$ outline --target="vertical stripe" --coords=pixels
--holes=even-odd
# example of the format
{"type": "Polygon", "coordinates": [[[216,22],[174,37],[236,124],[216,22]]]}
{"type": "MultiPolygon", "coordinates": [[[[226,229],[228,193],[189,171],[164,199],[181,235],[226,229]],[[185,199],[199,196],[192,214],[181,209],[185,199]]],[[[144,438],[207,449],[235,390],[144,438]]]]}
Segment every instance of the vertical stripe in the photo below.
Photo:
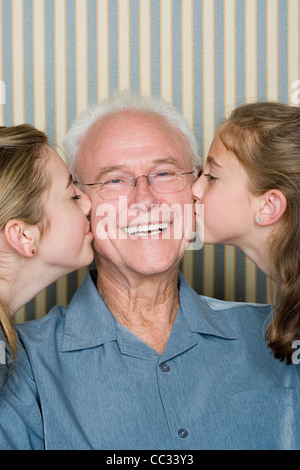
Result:
{"type": "Polygon", "coordinates": [[[24,74],[23,79],[24,101],[24,121],[33,124],[34,122],[34,102],[33,98],[34,94],[33,59],[33,0],[27,0],[25,3],[23,0],[23,13],[22,17],[23,29],[23,66],[24,74]]]}
{"type": "Polygon", "coordinates": [[[108,23],[108,0],[98,0],[97,5],[97,28],[98,58],[98,69],[97,73],[98,77],[98,100],[101,100],[107,97],[109,93],[109,46],[108,23]]]}
{"type": "Polygon", "coordinates": [[[34,0],[33,3],[33,70],[34,82],[34,125],[41,130],[46,130],[46,107],[45,84],[45,24],[44,20],[45,18],[44,3],[38,0],[34,0]]]}
{"type": "Polygon", "coordinates": [[[160,47],[161,29],[160,0],[151,0],[151,91],[152,95],[157,96],[161,96],[161,51],[160,47]]]}
{"type": "Polygon", "coordinates": [[[130,89],[130,35],[129,12],[129,0],[118,0],[118,48],[119,80],[119,90],[130,89]]]}
{"type": "Polygon", "coordinates": [[[108,0],[108,5],[109,9],[108,14],[109,45],[109,95],[115,91],[119,89],[119,74],[118,51],[119,51],[118,46],[119,35],[118,30],[118,0],[108,0]]]}
{"type": "MultiPolygon", "coordinates": [[[[182,28],[181,38],[182,42],[182,101],[182,112],[192,129],[194,124],[193,113],[193,104],[194,100],[193,91],[193,84],[194,80],[193,71],[193,0],[181,0],[182,28]]],[[[187,250],[183,259],[183,274],[192,287],[194,282],[193,276],[194,266],[194,252],[191,250],[187,250]]]]}
{"type": "Polygon", "coordinates": [[[149,95],[151,94],[151,0],[139,0],[139,15],[140,13],[139,22],[139,27],[140,53],[139,57],[140,69],[140,89],[141,93],[149,95]]]}
{"type": "MultiPolygon", "coordinates": [[[[65,0],[54,0],[54,11],[55,29],[54,33],[55,37],[55,114],[56,144],[57,150],[62,156],[62,143],[67,130],[66,101],[67,96],[66,95],[66,7],[65,0]]],[[[57,281],[56,304],[67,304],[67,276],[64,276],[57,281]]]]}
{"type": "Polygon", "coordinates": [[[23,44],[23,0],[11,0],[12,8],[12,76],[13,98],[13,121],[14,125],[23,123],[25,119],[24,100],[24,79],[23,44]]]}
{"type": "MultiPolygon", "coordinates": [[[[202,143],[203,129],[202,112],[198,111],[203,109],[203,95],[202,91],[203,87],[203,71],[202,48],[202,0],[194,0],[193,5],[193,56],[194,60],[193,65],[194,75],[194,79],[193,83],[194,87],[194,107],[195,111],[193,116],[195,136],[197,140],[199,148],[199,155],[203,158],[203,147],[202,143]]],[[[194,288],[197,292],[202,293],[203,279],[203,249],[199,249],[194,252],[194,283],[193,281],[194,288]]]]}
{"type": "Polygon", "coordinates": [[[300,34],[300,5],[299,0],[289,0],[288,5],[288,100],[289,104],[300,104],[300,34]]]}
{"type": "Polygon", "coordinates": [[[274,101],[278,99],[278,0],[266,0],[267,16],[267,26],[266,24],[267,32],[267,46],[266,44],[267,52],[267,99],[270,100],[274,100],[274,101]]]}
{"type": "MultiPolygon", "coordinates": [[[[203,21],[202,25],[203,31],[203,69],[204,73],[203,92],[203,145],[204,155],[206,156],[214,135],[214,127],[215,123],[214,114],[215,105],[214,98],[214,29],[214,2],[203,1],[203,21]]],[[[206,245],[203,250],[203,294],[209,296],[214,296],[214,278],[213,274],[214,270],[214,246],[206,245]]]]}
{"type": "MultiPolygon", "coordinates": [[[[246,101],[253,101],[257,95],[257,48],[256,44],[257,30],[256,16],[257,8],[256,0],[245,0],[245,51],[246,59],[245,63],[246,67],[246,78],[245,91],[246,101]]],[[[255,301],[256,289],[256,272],[255,265],[246,257],[245,268],[245,301],[255,301]]]]}
{"type": "Polygon", "coordinates": [[[67,130],[71,125],[77,114],[77,77],[76,68],[77,64],[76,55],[76,11],[75,4],[73,0],[66,0],[66,72],[67,94],[66,112],[67,116],[67,130]]]}
{"type": "Polygon", "coordinates": [[[52,145],[55,145],[55,135],[56,131],[55,126],[55,61],[54,46],[55,42],[54,37],[54,4],[53,0],[45,0],[45,75],[45,82],[46,104],[46,131],[51,141],[52,145]]]}
{"type": "Polygon", "coordinates": [[[245,58],[246,76],[245,87],[246,101],[250,101],[256,99],[257,93],[257,55],[256,34],[257,30],[256,19],[256,0],[245,0],[245,58]]]}
{"type": "MultiPolygon", "coordinates": [[[[224,0],[224,75],[225,79],[224,88],[224,113],[227,117],[235,106],[235,0],[224,0]]],[[[224,296],[225,300],[235,300],[235,248],[231,246],[224,246],[224,296]]]]}
{"type": "Polygon", "coordinates": [[[172,103],[172,30],[171,26],[172,10],[172,4],[171,0],[164,0],[161,4],[160,28],[161,68],[161,96],[168,101],[172,103]]]}
{"type": "Polygon", "coordinates": [[[88,101],[87,75],[88,71],[87,64],[87,5],[86,0],[76,0],[76,111],[77,115],[86,108],[88,101]]]}
{"type": "MultiPolygon", "coordinates": [[[[35,299],[35,318],[40,318],[46,314],[47,312],[47,302],[46,289],[45,289],[37,295],[35,299]]],[[[27,315],[27,320],[29,319],[27,315]]]]}
{"type": "Polygon", "coordinates": [[[87,28],[87,99],[88,103],[96,103],[98,100],[98,54],[97,31],[97,0],[87,1],[86,4],[87,28]]]}
{"type": "MultiPolygon", "coordinates": [[[[216,26],[214,29],[214,42],[215,46],[214,51],[214,79],[215,77],[214,89],[215,119],[214,128],[217,127],[224,116],[225,104],[224,100],[225,80],[225,58],[224,54],[225,48],[225,37],[224,32],[225,28],[224,21],[224,0],[215,0],[214,5],[214,23],[216,26]]],[[[222,245],[216,245],[214,248],[214,255],[216,260],[212,274],[214,278],[214,297],[223,299],[226,279],[224,255],[226,251],[226,247],[222,245]]]]}

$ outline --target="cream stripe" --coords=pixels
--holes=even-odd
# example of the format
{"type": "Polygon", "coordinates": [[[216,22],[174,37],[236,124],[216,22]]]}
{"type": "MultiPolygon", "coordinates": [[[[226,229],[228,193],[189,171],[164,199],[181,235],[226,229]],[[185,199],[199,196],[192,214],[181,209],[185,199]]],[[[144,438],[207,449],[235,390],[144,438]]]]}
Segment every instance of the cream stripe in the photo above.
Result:
{"type": "MultiPolygon", "coordinates": [[[[182,16],[182,112],[190,125],[193,129],[193,0],[181,0],[182,16]]],[[[193,277],[193,270],[194,266],[193,264],[194,254],[193,250],[187,250],[183,258],[182,267],[183,274],[192,287],[194,280],[193,277]]]]}
{"type": "Polygon", "coordinates": [[[289,97],[289,104],[296,104],[300,105],[300,81],[298,82],[300,79],[300,43],[299,45],[300,37],[300,5],[299,0],[289,0],[288,5],[288,75],[289,97]]]}
{"type": "Polygon", "coordinates": [[[16,324],[22,323],[26,321],[26,310],[25,305],[18,310],[14,316],[14,320],[16,324]]]}
{"type": "Polygon", "coordinates": [[[87,0],[77,0],[75,4],[76,4],[76,109],[77,115],[86,108],[88,101],[88,80],[87,76],[88,72],[87,51],[87,0]]]}
{"type": "Polygon", "coordinates": [[[38,294],[35,298],[35,318],[40,318],[46,314],[47,312],[47,292],[45,288],[43,291],[38,294]]]}
{"type": "Polygon", "coordinates": [[[151,94],[151,7],[150,0],[140,0],[139,3],[140,13],[139,24],[140,46],[139,56],[140,66],[140,92],[149,95],[151,94]]]}
{"type": "MultiPolygon", "coordinates": [[[[235,0],[224,0],[224,114],[228,116],[235,106],[236,85],[235,78],[236,77],[235,72],[236,67],[235,58],[235,0]]],[[[236,251],[234,247],[230,246],[224,246],[224,300],[235,300],[235,257],[236,251]]]]}
{"type": "MultiPolygon", "coordinates": [[[[203,69],[204,73],[203,82],[203,143],[204,161],[214,135],[214,128],[215,124],[214,119],[214,111],[215,107],[214,96],[214,14],[214,2],[210,1],[204,1],[203,4],[203,61],[203,69]]],[[[213,296],[214,294],[214,247],[206,244],[203,249],[203,289],[204,295],[213,296]]]]}
{"type": "Polygon", "coordinates": [[[119,54],[118,58],[119,68],[119,89],[122,90],[126,89],[130,89],[130,23],[129,6],[130,8],[129,0],[118,0],[118,42],[119,54]]]}
{"type": "Polygon", "coordinates": [[[172,104],[172,4],[171,0],[165,0],[161,2],[161,20],[160,24],[161,28],[160,38],[161,56],[161,96],[172,104]]]}
{"type": "MultiPolygon", "coordinates": [[[[67,121],[66,104],[67,100],[66,89],[66,17],[65,0],[54,0],[55,28],[55,93],[56,141],[57,151],[63,156],[61,151],[62,147],[62,143],[67,129],[67,121]]],[[[56,286],[56,304],[67,304],[67,275],[57,281],[56,286]]]]}
{"type": "Polygon", "coordinates": [[[256,99],[257,93],[257,43],[256,32],[257,28],[256,21],[257,7],[256,0],[245,0],[245,50],[246,84],[246,101],[252,101],[256,99]]]}
{"type": "Polygon", "coordinates": [[[13,121],[14,125],[24,123],[25,116],[24,107],[24,74],[23,53],[24,55],[23,46],[23,0],[11,0],[12,10],[12,70],[13,92],[13,121]]]}
{"type": "Polygon", "coordinates": [[[45,85],[45,42],[44,3],[39,0],[34,0],[33,5],[33,69],[34,91],[34,125],[41,130],[45,130],[46,126],[46,108],[45,85]]]}
{"type": "Polygon", "coordinates": [[[108,0],[98,0],[97,7],[97,22],[98,26],[97,30],[98,52],[98,99],[101,100],[107,97],[109,93],[109,56],[108,21],[108,0]]]}
{"type": "MultiPolygon", "coordinates": [[[[256,38],[257,26],[256,20],[257,8],[256,0],[245,0],[245,43],[246,83],[245,93],[247,102],[255,100],[257,96],[257,42],[256,38]]],[[[245,256],[245,300],[251,302],[256,302],[256,265],[245,256]]]]}
{"type": "Polygon", "coordinates": [[[267,0],[266,7],[267,5],[267,19],[266,23],[267,35],[267,99],[276,101],[278,98],[278,0],[267,0]]]}

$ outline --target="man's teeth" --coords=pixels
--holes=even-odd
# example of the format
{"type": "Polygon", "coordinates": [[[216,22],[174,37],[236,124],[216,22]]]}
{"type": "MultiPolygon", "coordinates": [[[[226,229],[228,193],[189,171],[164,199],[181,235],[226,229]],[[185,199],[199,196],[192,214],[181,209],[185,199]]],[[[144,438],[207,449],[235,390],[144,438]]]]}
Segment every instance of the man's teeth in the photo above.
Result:
{"type": "Polygon", "coordinates": [[[142,225],[134,226],[124,227],[124,231],[129,234],[142,234],[140,233],[146,234],[150,234],[148,233],[154,234],[158,234],[165,230],[169,227],[169,223],[162,223],[158,224],[142,225]]]}

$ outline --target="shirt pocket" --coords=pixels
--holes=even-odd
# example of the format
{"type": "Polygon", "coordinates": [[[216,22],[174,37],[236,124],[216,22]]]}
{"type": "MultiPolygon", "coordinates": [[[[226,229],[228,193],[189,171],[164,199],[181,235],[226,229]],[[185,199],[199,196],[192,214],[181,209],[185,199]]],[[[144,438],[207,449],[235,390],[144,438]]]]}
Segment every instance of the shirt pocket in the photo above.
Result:
{"type": "Polygon", "coordinates": [[[227,417],[229,426],[235,429],[239,448],[262,449],[300,449],[300,390],[296,389],[280,387],[269,387],[264,388],[245,390],[227,395],[229,413],[227,417]]]}

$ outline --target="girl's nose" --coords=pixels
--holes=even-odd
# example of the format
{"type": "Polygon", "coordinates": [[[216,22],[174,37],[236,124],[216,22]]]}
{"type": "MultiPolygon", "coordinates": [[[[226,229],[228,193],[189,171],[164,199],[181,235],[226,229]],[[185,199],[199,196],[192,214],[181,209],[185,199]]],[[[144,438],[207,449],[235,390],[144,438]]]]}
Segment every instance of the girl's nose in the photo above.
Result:
{"type": "Polygon", "coordinates": [[[77,190],[80,194],[81,198],[79,201],[80,202],[80,206],[85,215],[88,216],[90,212],[91,206],[91,201],[87,195],[83,192],[77,188],[77,190]]]}
{"type": "Polygon", "coordinates": [[[192,191],[193,195],[196,200],[201,200],[203,196],[202,183],[202,181],[201,174],[192,186],[192,191]]]}

